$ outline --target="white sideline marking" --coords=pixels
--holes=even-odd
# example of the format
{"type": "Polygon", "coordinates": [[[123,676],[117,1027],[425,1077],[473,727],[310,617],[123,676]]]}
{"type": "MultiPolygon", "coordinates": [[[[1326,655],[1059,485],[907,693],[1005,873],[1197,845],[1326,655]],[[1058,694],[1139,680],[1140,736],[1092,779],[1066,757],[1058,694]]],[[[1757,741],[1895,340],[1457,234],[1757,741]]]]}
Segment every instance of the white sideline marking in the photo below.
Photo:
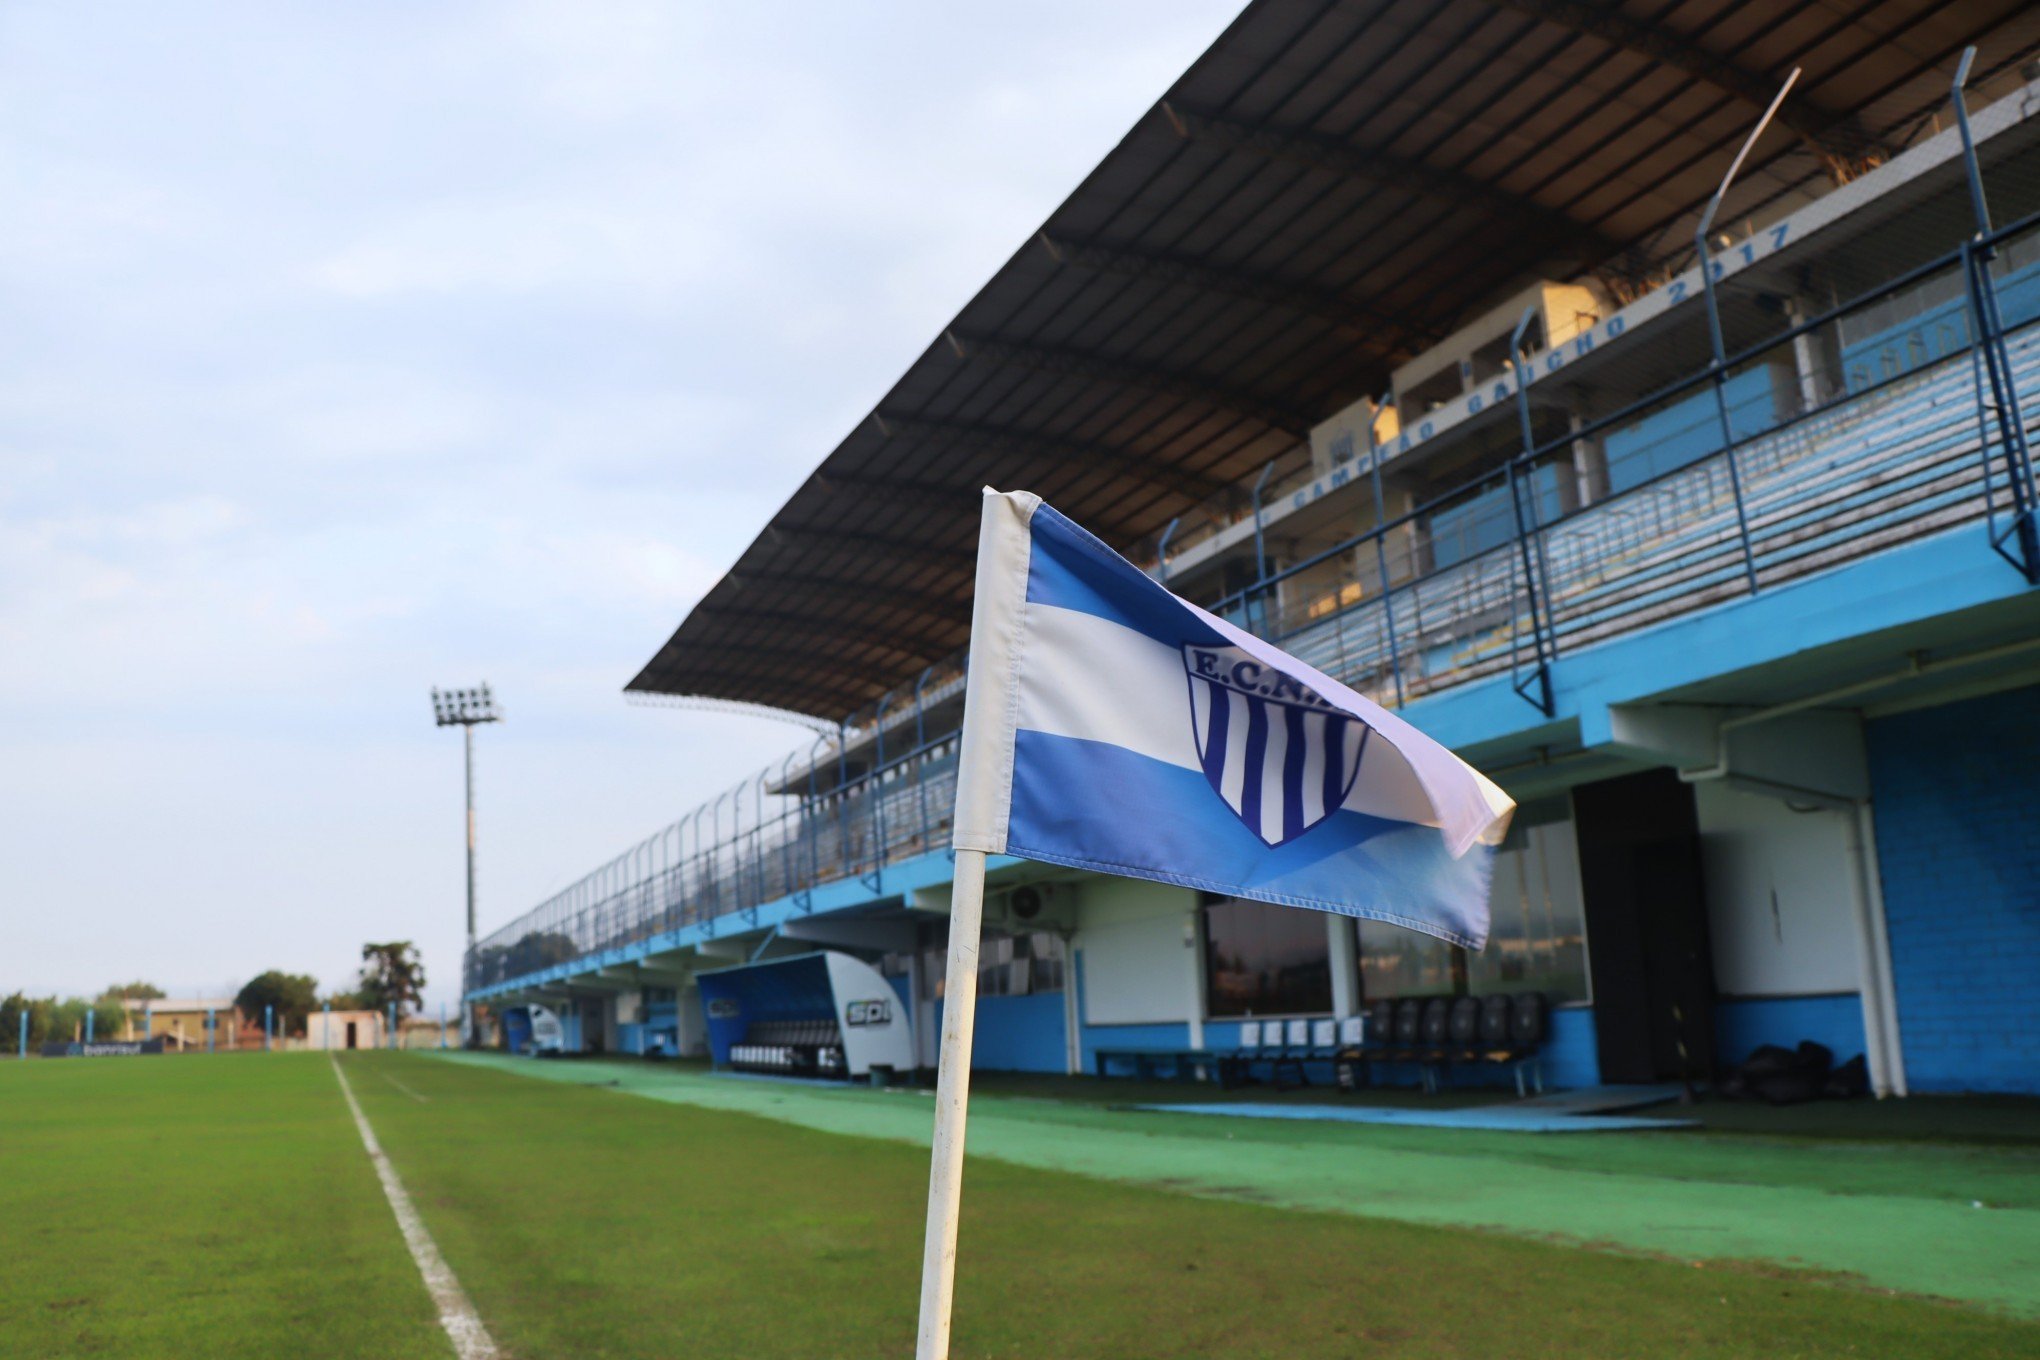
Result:
{"type": "Polygon", "coordinates": [[[336,1057],[329,1053],[329,1060],[413,1258],[439,1313],[439,1322],[451,1340],[458,1360],[498,1360],[501,1353],[418,1215],[393,1166],[382,1151],[336,1057]]]}
{"type": "Polygon", "coordinates": [[[429,1099],[395,1077],[386,1072],[381,1072],[384,1079],[397,1089],[419,1103],[429,1103],[429,1099]]]}

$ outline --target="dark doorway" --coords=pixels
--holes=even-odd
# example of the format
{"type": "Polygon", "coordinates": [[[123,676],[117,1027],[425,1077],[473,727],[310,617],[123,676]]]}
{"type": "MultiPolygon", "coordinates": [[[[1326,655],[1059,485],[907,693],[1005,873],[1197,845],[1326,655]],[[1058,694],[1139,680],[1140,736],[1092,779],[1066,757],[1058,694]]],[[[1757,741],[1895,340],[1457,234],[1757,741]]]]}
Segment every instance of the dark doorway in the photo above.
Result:
{"type": "Polygon", "coordinates": [[[357,1046],[357,1022],[351,1020],[346,1022],[345,1041],[345,1049],[354,1050],[357,1046]]]}
{"type": "Polygon", "coordinates": [[[1640,1083],[1673,1080],[1705,1081],[1711,1075],[1713,982],[1695,806],[1691,788],[1669,770],[1654,770],[1575,788],[1573,796],[1601,1077],[1606,1083],[1640,1083]]]}

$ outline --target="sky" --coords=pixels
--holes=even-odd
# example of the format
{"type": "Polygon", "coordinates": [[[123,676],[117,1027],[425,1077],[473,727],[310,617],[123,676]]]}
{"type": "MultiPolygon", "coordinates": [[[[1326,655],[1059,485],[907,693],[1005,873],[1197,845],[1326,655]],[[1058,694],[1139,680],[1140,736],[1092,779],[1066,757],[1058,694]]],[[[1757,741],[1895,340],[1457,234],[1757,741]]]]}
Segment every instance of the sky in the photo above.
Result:
{"type": "Polygon", "coordinates": [[[625,703],[620,690],[819,460],[1233,16],[1238,0],[790,3],[10,3],[0,8],[0,992],[72,993],[143,978],[179,995],[228,993],[269,967],[349,985],[364,941],[409,938],[425,955],[428,1010],[457,997],[464,920],[460,735],[431,723],[430,687],[491,683],[507,720],[477,733],[482,932],[809,739],[784,722],[625,703]]]}

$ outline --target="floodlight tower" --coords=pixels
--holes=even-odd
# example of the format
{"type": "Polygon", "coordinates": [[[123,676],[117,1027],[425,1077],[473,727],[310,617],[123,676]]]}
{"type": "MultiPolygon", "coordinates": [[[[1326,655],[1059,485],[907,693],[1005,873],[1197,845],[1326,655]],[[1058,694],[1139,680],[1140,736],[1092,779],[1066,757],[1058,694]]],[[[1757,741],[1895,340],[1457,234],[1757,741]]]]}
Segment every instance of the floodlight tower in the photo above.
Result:
{"type": "MultiPolygon", "coordinates": [[[[476,725],[501,721],[502,715],[485,681],[474,689],[432,690],[435,723],[437,727],[458,726],[463,730],[465,769],[466,812],[466,931],[467,957],[471,957],[476,944],[476,830],[474,800],[473,732],[476,725]]],[[[464,1019],[469,1038],[474,1034],[471,1008],[464,1006],[464,1019]]]]}

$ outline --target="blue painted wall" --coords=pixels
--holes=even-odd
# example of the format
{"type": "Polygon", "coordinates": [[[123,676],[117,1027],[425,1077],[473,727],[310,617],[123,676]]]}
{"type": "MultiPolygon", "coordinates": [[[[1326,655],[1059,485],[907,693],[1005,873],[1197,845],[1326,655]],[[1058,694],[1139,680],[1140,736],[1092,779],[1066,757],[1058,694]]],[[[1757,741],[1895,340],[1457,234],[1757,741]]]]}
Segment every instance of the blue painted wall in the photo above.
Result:
{"type": "Polygon", "coordinates": [[[1909,1087],[1915,1092],[2040,1092],[2040,884],[2040,686],[1875,720],[1866,725],[1878,843],[1902,1046],[1909,1087]]]}
{"type": "MultiPolygon", "coordinates": [[[[1516,512],[1506,485],[1478,495],[1457,506],[1436,512],[1430,517],[1433,565],[1438,568],[1449,566],[1514,540],[1517,531],[1516,512]]],[[[1560,489],[1560,471],[1556,465],[1546,465],[1531,472],[1516,492],[1527,520],[1534,515],[1536,523],[1549,524],[1565,514],[1560,489]]]]}
{"type": "Polygon", "coordinates": [[[1817,996],[1718,999],[1715,1004],[1715,1039],[1718,1058],[1723,1065],[1741,1064],[1756,1048],[1767,1043],[1791,1049],[1807,1038],[1829,1047],[1837,1064],[1863,1053],[1866,1048],[1860,998],[1855,992],[1817,996]]]}
{"type": "MultiPolygon", "coordinates": [[[[1849,344],[1841,350],[1846,386],[1853,393],[1967,350],[1970,333],[1969,302],[1965,291],[1921,312],[1903,322],[1849,344]]],[[[2031,265],[1994,276],[2000,316],[2008,330],[2040,317],[2040,268],[2031,265]]]]}
{"type": "Polygon", "coordinates": [[[1595,1086],[1601,1083],[1594,1013],[1591,1006],[1555,1008],[1551,1013],[1551,1032],[1547,1042],[1543,1070],[1544,1081],[1548,1088],[1571,1089],[1595,1086]]]}
{"type": "MultiPolygon", "coordinates": [[[[972,1070],[1036,1072],[1060,1074],[1065,1070],[1065,1020],[1063,995],[1059,992],[1016,997],[979,996],[973,1044],[972,1070]]],[[[940,1034],[945,1004],[939,999],[932,1006],[934,1028],[940,1034]]]]}
{"type": "Polygon", "coordinates": [[[990,1070],[1063,1073],[1065,1066],[1065,1021],[1063,993],[1057,992],[1020,996],[985,996],[978,999],[972,1070],[990,1070]]]}
{"type": "Polygon", "coordinates": [[[1189,1045],[1189,1026],[1185,1021],[1148,1024],[1082,1025],[1081,1030],[1081,1047],[1083,1070],[1087,1074],[1095,1071],[1095,1052],[1097,1048],[1122,1048],[1187,1049],[1189,1045]]]}
{"type": "MultiPolygon", "coordinates": [[[[1711,389],[1702,387],[1671,405],[1606,435],[1605,452],[1609,490],[1615,494],[1716,453],[1722,448],[1720,413],[1711,389]]],[[[1774,429],[1780,419],[1772,374],[1768,368],[1760,367],[1732,375],[1722,386],[1731,428],[1738,440],[1774,429]]]]}

